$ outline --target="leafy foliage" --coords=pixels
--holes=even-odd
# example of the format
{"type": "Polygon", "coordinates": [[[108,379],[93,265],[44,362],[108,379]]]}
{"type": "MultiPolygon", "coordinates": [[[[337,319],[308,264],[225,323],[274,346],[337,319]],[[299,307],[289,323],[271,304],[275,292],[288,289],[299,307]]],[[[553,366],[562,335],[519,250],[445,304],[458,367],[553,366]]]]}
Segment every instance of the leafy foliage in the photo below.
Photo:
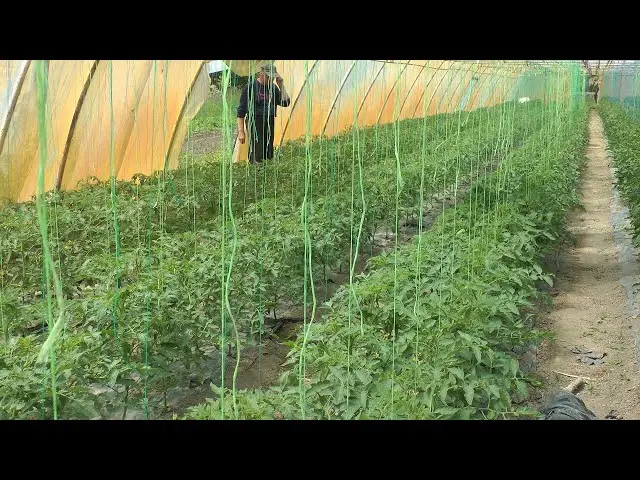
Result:
{"type": "MultiPolygon", "coordinates": [[[[190,134],[194,134],[217,131],[222,131],[225,126],[225,121],[223,109],[223,103],[221,100],[222,95],[219,90],[209,96],[193,119],[191,120],[189,129],[190,134]]],[[[227,92],[228,112],[227,121],[231,128],[235,128],[236,109],[239,103],[240,93],[239,88],[229,88],[227,92]]]]}
{"type": "MultiPolygon", "coordinates": [[[[535,101],[523,106],[513,102],[468,113],[459,112],[347,132],[331,140],[316,138],[309,144],[291,141],[260,174],[249,165],[235,165],[223,184],[219,159],[183,164],[178,170],[116,183],[120,254],[116,259],[110,185],[90,179],[78,190],[47,195],[51,248],[61,273],[67,311],[67,327],[56,349],[59,364],[56,373],[64,418],[81,418],[102,414],[105,404],[88,386],[108,385],[116,394],[107,406],[141,405],[145,398],[159,398],[182,380],[175,372],[175,364],[198,368],[203,379],[211,374],[201,362],[204,350],[234,343],[229,320],[223,333],[221,317],[230,313],[237,322],[242,346],[257,342],[266,313],[305,303],[305,241],[300,215],[304,192],[305,158],[309,152],[313,161],[308,223],[314,272],[342,267],[370,247],[374,234],[381,226],[394,230],[398,214],[409,218],[471,171],[472,191],[415,243],[375,258],[351,289],[344,287],[327,303],[325,319],[314,326],[305,350],[305,415],[314,418],[379,418],[396,417],[463,418],[511,413],[510,393],[527,387],[508,348],[540,338],[521,317],[539,281],[551,282],[537,264],[541,252],[561,230],[563,212],[572,204],[584,131],[584,111],[564,111],[550,140],[547,106],[535,101]],[[223,286],[235,252],[229,280],[229,312],[225,311],[223,286]],[[229,202],[235,217],[235,235],[229,217],[229,202]],[[355,252],[360,220],[364,230],[355,252]]],[[[0,238],[4,342],[0,344],[0,415],[12,419],[51,415],[47,373],[34,359],[45,334],[42,319],[47,288],[42,279],[42,251],[33,202],[0,208],[0,238]]],[[[238,399],[242,418],[298,417],[300,411],[297,368],[302,352],[302,336],[292,346],[289,369],[279,386],[267,392],[249,392],[238,399]]],[[[217,400],[193,410],[198,418],[222,417],[217,400]]]]}
{"type": "MultiPolygon", "coordinates": [[[[374,259],[371,271],[359,278],[353,295],[359,305],[354,313],[349,290],[345,287],[328,302],[329,311],[324,321],[313,325],[307,343],[303,333],[293,345],[281,383],[267,392],[244,391],[238,397],[239,418],[254,418],[257,411],[265,418],[302,418],[333,419],[412,418],[440,419],[499,418],[532,414],[525,409],[514,408],[513,397],[527,395],[527,380],[510,350],[540,340],[544,334],[533,328],[527,310],[539,293],[537,282],[553,283],[551,277],[544,273],[539,261],[562,230],[566,210],[577,203],[576,189],[586,138],[586,109],[569,110],[561,121],[563,126],[553,137],[531,136],[521,149],[515,150],[495,173],[478,182],[466,203],[445,212],[434,227],[408,246],[374,259]],[[482,214],[469,215],[474,209],[482,214]],[[474,232],[467,237],[465,228],[474,232]]],[[[223,411],[217,399],[191,410],[189,418],[233,418],[231,407],[223,411]]]]}
{"type": "Polygon", "coordinates": [[[608,147],[612,154],[617,173],[617,186],[629,208],[636,245],[640,234],[640,166],[638,160],[640,152],[640,125],[638,121],[638,110],[634,108],[635,102],[628,99],[624,103],[614,102],[613,98],[602,99],[598,108],[602,119],[605,132],[608,142],[608,147]]]}

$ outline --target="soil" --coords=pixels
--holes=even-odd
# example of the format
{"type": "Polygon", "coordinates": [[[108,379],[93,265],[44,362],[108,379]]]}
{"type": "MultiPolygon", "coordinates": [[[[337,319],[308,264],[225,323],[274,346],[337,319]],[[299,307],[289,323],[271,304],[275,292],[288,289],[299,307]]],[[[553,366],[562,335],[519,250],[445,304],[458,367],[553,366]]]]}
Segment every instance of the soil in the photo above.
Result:
{"type": "Polygon", "coordinates": [[[213,130],[215,131],[196,133],[191,135],[190,138],[186,139],[182,150],[182,154],[189,154],[198,155],[212,153],[219,149],[222,141],[222,130],[213,130]]]}
{"type": "Polygon", "coordinates": [[[553,306],[542,312],[538,327],[553,332],[555,340],[542,344],[537,353],[537,366],[535,374],[544,382],[531,401],[533,408],[539,408],[557,391],[568,386],[575,378],[561,374],[589,377],[588,383],[578,395],[599,419],[603,419],[613,411],[622,419],[640,419],[640,374],[634,338],[638,321],[633,306],[629,304],[625,285],[624,259],[615,238],[616,226],[612,223],[615,216],[612,161],[608,154],[601,120],[596,111],[592,111],[589,126],[590,141],[586,153],[587,161],[581,178],[581,193],[584,209],[576,209],[568,215],[568,228],[576,238],[575,245],[563,247],[556,255],[557,275],[552,292],[553,306]],[[590,351],[596,357],[605,354],[601,359],[581,361],[579,351],[590,351]]]}
{"type": "MultiPolygon", "coordinates": [[[[604,418],[614,410],[618,419],[640,419],[640,374],[634,336],[639,316],[628,302],[629,294],[625,290],[625,276],[612,222],[612,213],[615,209],[612,164],[607,150],[600,117],[593,110],[589,123],[590,141],[586,153],[587,161],[582,178],[581,192],[584,209],[577,209],[568,216],[568,229],[575,235],[576,245],[562,247],[555,255],[555,282],[552,290],[553,307],[541,309],[538,327],[553,332],[555,338],[524,358],[542,381],[543,386],[533,392],[528,404],[537,410],[556,392],[570,384],[575,378],[563,374],[588,377],[587,385],[578,395],[598,418],[604,418]],[[593,359],[583,362],[575,351],[591,351],[592,356],[606,355],[592,363],[593,359]]],[[[242,349],[236,389],[264,388],[276,383],[288,350],[283,341],[294,339],[301,326],[303,313],[302,308],[279,309],[277,321],[270,320],[273,333],[264,339],[261,357],[256,346],[242,349]]],[[[331,297],[341,285],[349,283],[348,265],[339,272],[328,271],[327,292],[323,279],[316,284],[317,309],[316,320],[322,316],[321,302],[326,296],[331,297]]],[[[195,134],[185,143],[183,151],[198,154],[211,153],[219,148],[222,138],[220,131],[195,134]]],[[[356,275],[363,271],[371,254],[376,255],[394,245],[393,233],[387,235],[382,231],[376,234],[377,241],[373,251],[361,254],[355,268],[356,275]]],[[[204,386],[186,391],[173,410],[182,413],[187,406],[194,405],[213,395],[210,388],[204,386]]],[[[442,210],[454,202],[449,194],[433,199],[432,211],[425,214],[424,229],[428,228],[442,210]]],[[[415,225],[406,225],[400,233],[399,243],[404,243],[416,233],[415,225]]],[[[229,357],[224,382],[230,386],[236,359],[229,357]]]]}
{"type": "MultiPolygon", "coordinates": [[[[276,312],[276,319],[270,311],[265,316],[265,333],[263,337],[261,356],[257,346],[243,346],[235,385],[237,390],[260,388],[266,388],[276,384],[279,376],[284,370],[282,366],[289,350],[284,341],[295,339],[303,324],[304,307],[280,304],[276,312]]],[[[428,199],[424,208],[422,224],[424,231],[430,228],[443,211],[454,204],[466,195],[471,185],[466,177],[459,182],[456,197],[453,193],[453,186],[428,199]]],[[[316,281],[314,286],[317,304],[314,321],[320,321],[324,312],[322,305],[325,298],[331,298],[340,287],[349,283],[349,267],[348,262],[337,272],[327,268],[326,284],[323,271],[315,274],[316,281]]],[[[214,396],[207,383],[193,388],[180,388],[173,394],[170,409],[161,413],[159,418],[169,418],[174,414],[182,416],[188,407],[201,403],[214,396]]],[[[354,270],[354,277],[366,271],[368,259],[394,248],[395,240],[393,230],[382,227],[376,232],[373,248],[367,249],[359,254],[354,270]]],[[[405,244],[418,234],[418,220],[414,217],[399,220],[398,245],[405,244]]],[[[234,354],[227,358],[225,370],[225,386],[231,387],[236,361],[234,354]]],[[[497,168],[499,162],[494,162],[489,171],[497,168]]],[[[210,367],[218,371],[220,364],[216,363],[210,367]]],[[[307,319],[312,314],[309,309],[307,319]]],[[[216,379],[215,384],[221,383],[216,379]]]]}
{"type": "MultiPolygon", "coordinates": [[[[542,387],[533,391],[528,403],[530,407],[540,409],[552,395],[575,380],[574,375],[588,378],[587,386],[577,394],[599,419],[604,419],[613,412],[616,419],[640,419],[640,375],[635,337],[638,330],[638,309],[627,289],[638,283],[638,274],[630,275],[618,240],[620,227],[615,224],[616,204],[611,158],[607,154],[601,121],[595,110],[591,115],[589,127],[590,139],[586,154],[587,158],[581,181],[582,209],[576,209],[568,215],[568,227],[575,237],[575,244],[562,246],[555,254],[552,268],[556,277],[552,291],[553,307],[539,307],[538,327],[553,332],[555,340],[543,343],[539,349],[525,354],[523,360],[542,382],[542,387]],[[577,351],[589,352],[596,360],[586,358],[577,351]]],[[[303,309],[286,307],[278,310],[276,319],[266,319],[273,333],[264,337],[261,357],[256,346],[242,349],[236,389],[265,388],[276,383],[288,350],[283,341],[294,339],[302,323],[303,309]]],[[[327,293],[323,279],[316,283],[317,310],[316,321],[322,316],[321,304],[326,295],[330,298],[341,285],[349,283],[348,266],[344,266],[341,272],[328,271],[327,293]]],[[[195,134],[185,146],[196,154],[213,152],[220,145],[220,132],[195,134]]],[[[377,240],[372,252],[362,252],[354,270],[356,275],[365,270],[367,259],[395,245],[393,235],[381,231],[376,234],[377,240]]],[[[186,407],[200,403],[213,395],[208,385],[186,391],[173,411],[182,413],[186,407]]],[[[425,230],[453,199],[446,193],[432,200],[432,207],[423,220],[425,230]]],[[[403,243],[417,233],[412,221],[401,230],[398,244],[403,243]]],[[[226,386],[231,384],[236,358],[228,358],[225,379],[226,386]]]]}
{"type": "MultiPolygon", "coordinates": [[[[290,322],[283,322],[282,326],[268,336],[266,341],[263,336],[262,356],[257,346],[243,347],[241,354],[236,385],[236,390],[263,388],[276,384],[281,371],[281,366],[284,361],[289,350],[282,342],[294,339],[300,326],[290,322]]],[[[230,358],[226,374],[225,381],[228,386],[232,386],[233,374],[235,367],[235,358],[230,358]]]]}

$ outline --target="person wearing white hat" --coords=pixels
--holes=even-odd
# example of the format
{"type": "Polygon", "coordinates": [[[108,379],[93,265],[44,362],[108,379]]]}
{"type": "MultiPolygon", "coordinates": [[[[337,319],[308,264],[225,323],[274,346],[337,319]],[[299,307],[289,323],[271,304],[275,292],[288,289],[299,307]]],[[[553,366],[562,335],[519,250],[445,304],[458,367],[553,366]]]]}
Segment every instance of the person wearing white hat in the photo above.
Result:
{"type": "Polygon", "coordinates": [[[269,62],[261,65],[255,80],[249,82],[242,91],[237,111],[238,137],[239,142],[244,144],[248,137],[249,142],[248,149],[249,161],[253,164],[261,164],[264,159],[272,159],[274,152],[274,137],[273,132],[278,106],[289,107],[291,100],[284,86],[284,81],[277,71],[275,65],[269,62]],[[245,119],[248,131],[245,133],[245,119]]]}

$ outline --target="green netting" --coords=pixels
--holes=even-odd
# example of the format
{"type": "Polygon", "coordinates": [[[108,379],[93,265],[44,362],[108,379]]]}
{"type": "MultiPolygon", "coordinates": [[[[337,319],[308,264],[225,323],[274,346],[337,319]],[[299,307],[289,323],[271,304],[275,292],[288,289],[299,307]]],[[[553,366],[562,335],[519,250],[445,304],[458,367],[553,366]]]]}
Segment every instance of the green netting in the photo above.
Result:
{"type": "Polygon", "coordinates": [[[638,67],[640,66],[637,61],[631,61],[627,62],[623,62],[612,65],[597,74],[596,78],[593,83],[597,80],[601,86],[600,97],[608,101],[622,106],[629,116],[636,120],[639,118],[637,110],[640,103],[638,99],[639,92],[638,83],[638,67]]]}

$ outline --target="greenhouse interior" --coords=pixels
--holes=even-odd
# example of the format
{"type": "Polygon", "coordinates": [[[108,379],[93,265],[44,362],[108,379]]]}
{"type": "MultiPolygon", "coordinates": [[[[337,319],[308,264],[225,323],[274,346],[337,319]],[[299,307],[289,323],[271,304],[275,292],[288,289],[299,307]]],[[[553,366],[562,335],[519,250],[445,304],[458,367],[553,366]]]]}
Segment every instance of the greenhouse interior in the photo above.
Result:
{"type": "Polygon", "coordinates": [[[640,224],[640,61],[618,60],[0,60],[0,420],[640,420],[640,319],[638,251],[640,224]]]}

